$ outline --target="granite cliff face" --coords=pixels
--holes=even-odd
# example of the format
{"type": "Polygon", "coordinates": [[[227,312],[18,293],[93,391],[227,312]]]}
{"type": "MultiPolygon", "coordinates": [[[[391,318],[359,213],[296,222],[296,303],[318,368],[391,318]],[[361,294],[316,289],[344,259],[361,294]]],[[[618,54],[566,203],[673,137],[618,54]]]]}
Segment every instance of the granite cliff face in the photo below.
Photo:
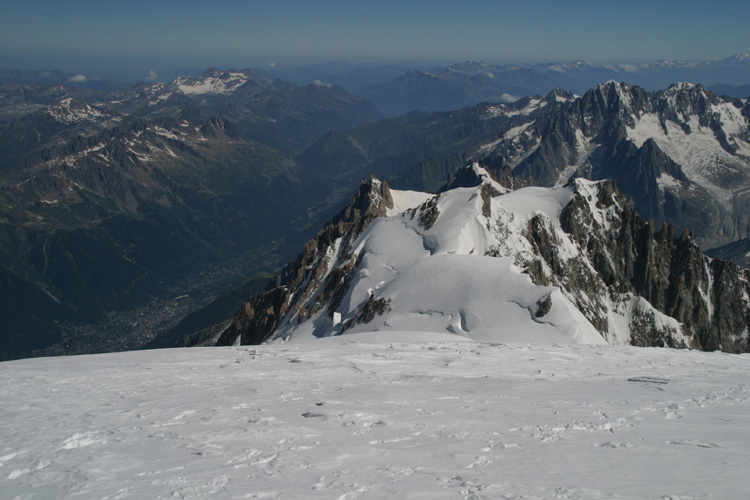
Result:
{"type": "MultiPolygon", "coordinates": [[[[731,262],[706,258],[687,230],[676,238],[673,226],[665,223],[658,229],[653,220],[646,222],[634,212],[614,181],[600,181],[594,189],[580,190],[560,214],[561,227],[584,252],[583,256],[592,268],[591,278],[565,288],[573,296],[585,296],[594,304],[599,293],[621,306],[628,300],[645,300],[651,307],[681,324],[679,330],[670,327],[634,304],[630,344],[645,346],[662,345],[734,352],[748,352],[747,330],[750,323],[750,271],[731,262]],[[592,203],[600,212],[608,214],[606,219],[598,219],[590,208],[592,203]]],[[[613,331],[600,314],[590,310],[590,318],[606,336],[613,331]]],[[[567,270],[554,274],[563,278],[567,270]]],[[[544,260],[548,265],[556,260],[544,260]]]]}
{"type": "Polygon", "coordinates": [[[447,331],[475,338],[514,339],[518,331],[552,325],[556,330],[573,332],[563,339],[590,342],[592,330],[608,343],[747,352],[750,317],[750,271],[729,262],[705,257],[687,231],[676,237],[672,225],[643,221],[612,181],[593,182],[580,179],[558,188],[524,188],[511,193],[476,165],[459,173],[461,185],[398,213],[393,201],[404,197],[376,179],[365,180],[349,207],[307,244],[302,255],[275,278],[277,286],[245,303],[221,338],[220,344],[255,343],[304,335],[325,336],[367,330],[398,330],[400,325],[422,330],[444,326],[447,331]],[[515,331],[502,333],[504,323],[493,316],[510,302],[526,310],[515,331]],[[467,301],[465,295],[488,286],[482,297],[467,301]],[[466,269],[459,275],[454,272],[462,265],[466,269]],[[443,289],[431,284],[441,281],[443,289]]]}

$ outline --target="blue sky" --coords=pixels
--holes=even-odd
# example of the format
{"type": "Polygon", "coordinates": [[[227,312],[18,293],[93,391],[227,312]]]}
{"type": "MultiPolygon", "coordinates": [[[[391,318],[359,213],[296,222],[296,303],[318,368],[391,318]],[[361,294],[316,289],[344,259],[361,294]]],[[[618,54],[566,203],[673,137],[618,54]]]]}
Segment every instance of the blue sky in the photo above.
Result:
{"type": "Polygon", "coordinates": [[[183,0],[77,1],[0,0],[0,66],[24,69],[58,69],[68,72],[96,73],[117,79],[178,68],[218,66],[255,67],[269,64],[286,65],[332,61],[452,63],[471,59],[494,63],[512,63],[584,60],[606,63],[652,62],[661,59],[714,60],[750,51],[750,1],[637,0],[616,2],[583,0],[573,1],[534,0],[514,1],[381,0],[376,2],[326,0],[208,1],[183,0]]]}

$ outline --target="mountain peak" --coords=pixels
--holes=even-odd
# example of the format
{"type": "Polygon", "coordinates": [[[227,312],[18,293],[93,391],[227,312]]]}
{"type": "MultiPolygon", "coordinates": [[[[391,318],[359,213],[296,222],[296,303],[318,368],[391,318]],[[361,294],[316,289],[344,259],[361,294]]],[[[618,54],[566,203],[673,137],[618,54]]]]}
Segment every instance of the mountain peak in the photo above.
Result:
{"type": "Polygon", "coordinates": [[[448,67],[448,70],[463,70],[475,72],[480,72],[490,67],[490,65],[481,61],[467,60],[462,63],[457,63],[453,65],[448,67]]]}
{"type": "Polygon", "coordinates": [[[492,196],[497,196],[510,191],[505,186],[501,184],[501,170],[497,169],[487,169],[480,166],[477,161],[472,164],[461,168],[451,175],[447,183],[438,190],[439,194],[460,187],[476,187],[485,184],[487,185],[492,196]]]}
{"type": "Polygon", "coordinates": [[[71,97],[65,97],[52,106],[45,109],[44,112],[60,123],[71,124],[81,124],[101,121],[112,117],[113,115],[104,111],[99,108],[92,106],[82,101],[78,101],[71,97]]]}
{"type": "Polygon", "coordinates": [[[595,88],[598,89],[630,89],[630,87],[627,83],[618,81],[613,79],[611,79],[603,83],[598,84],[595,88]]]}
{"type": "Polygon", "coordinates": [[[394,203],[390,188],[386,181],[382,181],[372,175],[367,179],[363,179],[349,205],[341,211],[333,223],[338,223],[339,221],[350,222],[363,218],[373,219],[373,218],[385,216],[389,209],[394,207],[394,203]]]}
{"type": "Polygon", "coordinates": [[[600,84],[586,93],[586,96],[597,96],[596,99],[601,101],[606,109],[612,109],[629,110],[632,106],[633,91],[639,87],[632,87],[626,83],[613,80],[608,81],[600,84]]]}
{"type": "Polygon", "coordinates": [[[546,95],[544,99],[549,103],[558,102],[568,102],[572,101],[577,97],[574,93],[564,90],[559,87],[556,87],[546,95]]]}
{"type": "Polygon", "coordinates": [[[665,91],[665,93],[670,94],[686,91],[690,91],[696,89],[702,90],[704,88],[699,84],[695,84],[688,82],[675,82],[670,85],[665,91]]]}
{"type": "Polygon", "coordinates": [[[727,64],[750,64],[750,53],[746,54],[739,54],[723,59],[717,62],[727,64]]]}
{"type": "Polygon", "coordinates": [[[229,70],[225,71],[214,68],[209,68],[204,74],[199,77],[194,78],[186,77],[179,77],[173,82],[182,93],[188,95],[226,95],[231,94],[249,82],[260,83],[258,77],[248,70],[241,71],[233,70],[229,70]]]}
{"type": "Polygon", "coordinates": [[[282,341],[362,332],[431,331],[496,342],[623,343],[713,348],[719,340],[712,322],[724,314],[722,322],[739,322],[729,335],[722,333],[723,349],[742,352],[741,321],[750,306],[740,306],[740,313],[714,309],[708,294],[728,294],[734,303],[746,294],[746,274],[731,265],[710,263],[687,234],[676,240],[671,225],[656,231],[654,224],[641,220],[612,180],[594,181],[579,179],[555,188],[527,187],[513,192],[493,190],[489,172],[475,164],[460,170],[453,187],[408,210],[390,215],[380,208],[390,198],[403,196],[372,177],[362,182],[350,205],[306,246],[286,284],[249,301],[222,337],[224,343],[243,341],[282,341]],[[683,269],[696,279],[690,282],[691,292],[677,296],[667,285],[676,278],[663,276],[661,269],[683,269]],[[713,272],[729,272],[732,289],[708,290],[728,285],[711,277],[713,272]]]}

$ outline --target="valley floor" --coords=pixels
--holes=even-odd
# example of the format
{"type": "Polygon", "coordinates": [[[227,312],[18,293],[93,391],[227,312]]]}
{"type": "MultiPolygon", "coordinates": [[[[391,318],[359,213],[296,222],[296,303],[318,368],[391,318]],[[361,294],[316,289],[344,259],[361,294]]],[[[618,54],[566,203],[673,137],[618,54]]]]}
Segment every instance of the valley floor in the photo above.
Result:
{"type": "Polygon", "coordinates": [[[448,335],[375,333],[343,336],[304,343],[246,347],[176,349],[54,358],[40,358],[0,363],[0,497],[12,499],[86,498],[109,499],[173,498],[218,499],[280,498],[517,499],[746,498],[750,449],[750,356],[633,347],[493,344],[459,341],[448,335]]]}

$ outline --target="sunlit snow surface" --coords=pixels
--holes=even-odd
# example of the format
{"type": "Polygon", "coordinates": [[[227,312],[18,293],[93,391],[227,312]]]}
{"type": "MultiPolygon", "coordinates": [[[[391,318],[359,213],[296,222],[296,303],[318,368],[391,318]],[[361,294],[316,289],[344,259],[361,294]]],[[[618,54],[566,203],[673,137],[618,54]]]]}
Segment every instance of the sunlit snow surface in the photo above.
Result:
{"type": "Polygon", "coordinates": [[[165,498],[230,499],[264,498],[397,499],[566,499],[687,498],[744,499],[747,494],[747,465],[750,461],[750,356],[627,347],[474,343],[444,334],[381,332],[258,347],[194,348],[0,362],[0,496],[5,499],[156,499],[165,498]]]}

